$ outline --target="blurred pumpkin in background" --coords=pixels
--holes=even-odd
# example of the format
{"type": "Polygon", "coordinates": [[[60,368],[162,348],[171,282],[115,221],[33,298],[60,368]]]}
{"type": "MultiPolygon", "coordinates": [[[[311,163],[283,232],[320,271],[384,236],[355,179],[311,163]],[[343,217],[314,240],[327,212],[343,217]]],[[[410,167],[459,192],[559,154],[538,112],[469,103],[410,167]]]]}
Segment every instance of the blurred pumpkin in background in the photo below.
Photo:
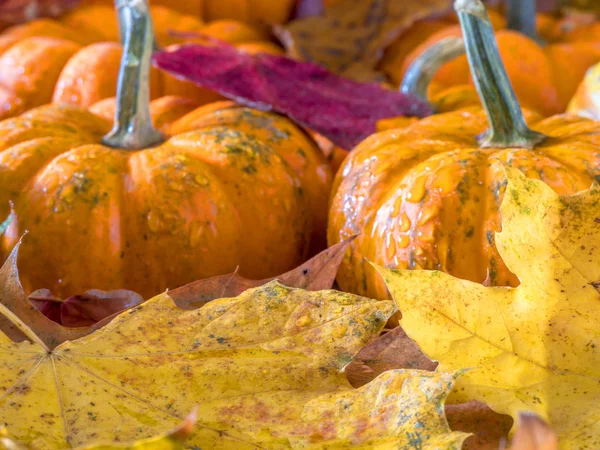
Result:
{"type": "MultiPolygon", "coordinates": [[[[255,25],[269,25],[282,24],[288,21],[296,4],[296,0],[150,0],[150,6],[162,5],[182,13],[192,15],[207,21],[226,19],[232,19],[255,25]]],[[[114,0],[84,0],[83,4],[93,4],[112,5],[114,0]]]]}
{"type": "MultiPolygon", "coordinates": [[[[88,107],[102,99],[114,96],[117,77],[122,51],[114,9],[109,5],[93,4],[76,8],[57,20],[49,19],[39,19],[4,30],[0,36],[0,119],[15,116],[29,109],[52,102],[88,107]]],[[[201,37],[178,37],[171,35],[170,30],[175,29],[182,32],[195,33],[227,41],[251,53],[262,52],[279,53],[283,51],[268,40],[268,34],[247,24],[232,20],[211,22],[206,24],[196,18],[159,5],[151,8],[158,44],[164,46],[201,40],[201,37]]],[[[166,95],[186,96],[200,105],[222,99],[220,95],[187,82],[179,80],[168,74],[152,70],[150,80],[152,97],[157,98],[166,95]]]]}
{"type": "MultiPolygon", "coordinates": [[[[540,13],[535,20],[530,12],[534,10],[534,0],[512,0],[512,6],[515,16],[520,16],[520,31],[507,28],[507,21],[496,11],[490,9],[489,14],[494,27],[502,59],[518,98],[523,106],[546,116],[563,112],[588,68],[600,60],[600,23],[566,18],[554,18],[540,13]]],[[[420,21],[400,36],[387,50],[380,67],[394,82],[399,83],[412,61],[433,44],[447,37],[460,35],[460,28],[453,15],[439,19],[420,21]]],[[[430,95],[453,86],[473,83],[470,73],[466,56],[461,56],[442,67],[433,79],[430,95]]]]}

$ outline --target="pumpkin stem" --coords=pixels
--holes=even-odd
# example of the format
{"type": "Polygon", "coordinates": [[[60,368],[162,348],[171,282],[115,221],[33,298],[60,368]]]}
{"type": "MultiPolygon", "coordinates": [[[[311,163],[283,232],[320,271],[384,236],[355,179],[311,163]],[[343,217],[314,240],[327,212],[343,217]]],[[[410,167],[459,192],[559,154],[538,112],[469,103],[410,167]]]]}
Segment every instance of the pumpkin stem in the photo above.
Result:
{"type": "Polygon", "coordinates": [[[118,79],[117,92],[117,101],[114,126],[110,133],[104,137],[103,143],[112,147],[126,149],[137,149],[152,146],[162,141],[162,136],[152,125],[149,106],[150,101],[149,82],[151,59],[154,43],[154,35],[147,0],[115,0],[119,23],[124,41],[124,47],[118,79]]]}
{"type": "Polygon", "coordinates": [[[465,42],[467,55],[473,79],[483,106],[487,115],[490,128],[479,139],[480,147],[508,148],[512,147],[531,148],[545,139],[545,135],[531,130],[526,124],[520,107],[501,59],[491,24],[486,9],[480,0],[456,0],[454,6],[459,18],[465,42]]]}
{"type": "Polygon", "coordinates": [[[427,93],[431,81],[442,65],[465,53],[465,45],[462,37],[450,37],[441,40],[424,51],[419,57],[414,60],[408,68],[403,78],[400,88],[401,92],[414,95],[427,102],[428,97],[427,93]]]}
{"type": "Polygon", "coordinates": [[[516,31],[527,36],[540,44],[542,39],[537,35],[536,14],[536,4],[535,0],[505,0],[505,7],[508,29],[516,31]]]}

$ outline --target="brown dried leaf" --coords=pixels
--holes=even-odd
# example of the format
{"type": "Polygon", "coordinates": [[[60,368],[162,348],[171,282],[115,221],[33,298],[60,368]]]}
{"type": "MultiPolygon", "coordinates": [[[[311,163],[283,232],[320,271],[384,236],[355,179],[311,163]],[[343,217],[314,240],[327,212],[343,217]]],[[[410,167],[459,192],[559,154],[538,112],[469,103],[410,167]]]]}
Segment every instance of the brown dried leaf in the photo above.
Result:
{"type": "Polygon", "coordinates": [[[558,439],[556,434],[547,423],[538,416],[532,413],[521,413],[519,416],[517,429],[512,440],[510,450],[558,450],[558,439]]]}
{"type": "Polygon", "coordinates": [[[470,401],[470,402],[445,406],[446,415],[450,428],[455,431],[461,431],[473,434],[464,442],[462,450],[498,450],[505,441],[513,423],[511,416],[496,413],[483,403],[476,401],[470,401]]]}
{"type": "MultiPolygon", "coordinates": [[[[347,378],[354,387],[359,387],[371,381],[384,372],[391,370],[404,368],[434,371],[438,364],[428,359],[415,343],[411,340],[401,328],[397,327],[379,337],[364,348],[346,369],[347,378]]],[[[463,450],[497,450],[508,434],[513,422],[510,416],[496,413],[483,403],[475,401],[452,405],[446,405],[446,413],[451,430],[473,433],[464,443],[463,450]]]]}
{"type": "Polygon", "coordinates": [[[349,382],[356,388],[369,382],[384,372],[389,370],[406,368],[433,371],[437,367],[437,363],[430,360],[424,355],[416,344],[405,333],[402,328],[398,327],[379,337],[364,348],[346,370],[349,382]]]}
{"type": "Polygon", "coordinates": [[[326,9],[323,16],[307,18],[293,21],[284,27],[276,28],[276,33],[292,57],[321,64],[334,72],[359,81],[383,81],[383,76],[376,72],[375,68],[382,56],[383,50],[407,28],[416,21],[436,13],[446,12],[451,5],[451,0],[430,0],[408,1],[386,0],[347,0],[326,9]]]}
{"type": "Polygon", "coordinates": [[[217,298],[234,297],[251,288],[260,286],[268,282],[276,279],[285,285],[312,291],[330,289],[333,285],[339,266],[347,248],[354,238],[354,236],[325,250],[300,266],[282,275],[262,280],[252,280],[244,278],[236,273],[199,280],[169,291],[169,295],[181,309],[196,309],[217,298]]]}

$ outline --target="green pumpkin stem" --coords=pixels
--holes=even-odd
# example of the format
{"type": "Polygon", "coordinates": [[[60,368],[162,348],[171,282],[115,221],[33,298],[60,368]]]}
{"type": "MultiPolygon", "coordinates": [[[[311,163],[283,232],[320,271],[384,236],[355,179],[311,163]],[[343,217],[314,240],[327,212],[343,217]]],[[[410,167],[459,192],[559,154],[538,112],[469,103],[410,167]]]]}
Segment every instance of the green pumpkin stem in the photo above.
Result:
{"type": "Polygon", "coordinates": [[[424,101],[428,98],[427,92],[431,81],[442,65],[465,53],[465,49],[464,40],[460,37],[450,37],[441,40],[426,50],[417,58],[412,63],[407,70],[400,86],[400,92],[412,94],[424,101]]]}
{"type": "Polygon", "coordinates": [[[541,38],[537,35],[536,14],[536,4],[535,0],[505,0],[505,7],[508,29],[516,31],[529,37],[537,42],[541,42],[541,38]]]}
{"type": "Polygon", "coordinates": [[[103,140],[104,144],[112,147],[124,149],[137,149],[149,147],[161,142],[163,138],[159,132],[153,128],[149,106],[150,101],[149,78],[154,41],[153,28],[147,0],[115,0],[120,30],[121,30],[124,47],[118,79],[117,92],[117,101],[114,126],[110,133],[105,136],[103,140]]]}
{"type": "Polygon", "coordinates": [[[520,107],[501,59],[491,24],[486,9],[480,0],[456,0],[454,6],[459,18],[465,42],[467,55],[473,79],[483,106],[486,112],[490,128],[479,138],[480,147],[509,148],[513,147],[532,148],[547,137],[542,134],[531,130],[526,124],[520,107]]]}

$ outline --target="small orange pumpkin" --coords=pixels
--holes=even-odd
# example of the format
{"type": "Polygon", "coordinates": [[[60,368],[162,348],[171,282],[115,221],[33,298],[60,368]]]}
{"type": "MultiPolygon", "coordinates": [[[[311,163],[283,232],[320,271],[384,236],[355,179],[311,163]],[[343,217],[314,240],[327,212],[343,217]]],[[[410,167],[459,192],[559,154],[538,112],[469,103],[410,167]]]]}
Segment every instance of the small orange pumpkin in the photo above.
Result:
{"type": "Polygon", "coordinates": [[[474,108],[430,116],[404,128],[387,130],[373,135],[352,151],[336,176],[329,218],[328,241],[331,245],[358,233],[342,264],[337,279],[341,289],[372,297],[388,298],[384,283],[366,259],[391,268],[438,269],[475,282],[487,281],[493,285],[517,285],[519,280],[506,267],[495,247],[493,234],[500,230],[499,206],[504,192],[505,180],[502,171],[491,163],[498,160],[520,169],[528,177],[541,179],[562,195],[569,195],[589,187],[594,180],[600,179],[599,124],[590,120],[566,116],[556,116],[541,120],[535,113],[526,114],[535,131],[528,129],[499,56],[493,30],[480,0],[466,0],[459,2],[477,13],[459,12],[475,83],[485,110],[474,108]],[[477,143],[478,136],[486,129],[488,116],[490,128],[477,143]]]}
{"type": "MultiPolygon", "coordinates": [[[[307,255],[318,218],[325,215],[332,173],[319,149],[294,124],[280,116],[224,105],[213,110],[191,111],[172,126],[179,131],[166,140],[150,125],[148,75],[153,39],[147,13],[141,2],[131,2],[137,9],[133,29],[127,29],[126,53],[142,62],[136,68],[123,64],[120,74],[115,129],[103,139],[110,128],[109,121],[82,108],[65,105],[46,105],[0,123],[0,162],[4,169],[0,177],[0,214],[7,214],[9,199],[14,203],[15,217],[5,235],[3,248],[6,253],[25,230],[30,230],[19,256],[20,277],[27,291],[45,286],[63,297],[92,288],[111,289],[128,287],[147,297],[200,278],[230,272],[239,267],[240,274],[256,279],[279,274],[301,263],[307,255]],[[133,103],[122,93],[125,88],[137,87],[133,103]],[[143,38],[143,54],[131,54],[139,47],[143,38]]],[[[167,99],[155,101],[157,114],[178,107],[177,115],[184,114],[192,107],[187,100],[167,99]]],[[[167,132],[174,117],[162,117],[167,132]]],[[[105,100],[103,108],[110,109],[110,102],[105,100]]]]}

